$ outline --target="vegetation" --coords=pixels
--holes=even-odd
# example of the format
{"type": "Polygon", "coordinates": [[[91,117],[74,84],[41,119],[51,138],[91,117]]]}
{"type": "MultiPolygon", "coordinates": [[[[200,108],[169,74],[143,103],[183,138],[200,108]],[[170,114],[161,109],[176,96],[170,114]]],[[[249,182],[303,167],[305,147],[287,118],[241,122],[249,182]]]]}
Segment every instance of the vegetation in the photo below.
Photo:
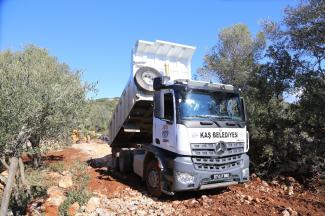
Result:
{"type": "Polygon", "coordinates": [[[252,73],[254,66],[260,58],[262,50],[265,46],[265,38],[263,33],[258,33],[256,39],[252,38],[251,34],[247,26],[243,24],[238,24],[221,30],[218,35],[218,43],[211,49],[211,53],[207,54],[204,59],[205,63],[203,67],[199,72],[200,76],[206,79],[216,76],[219,81],[226,83],[231,83],[242,89],[245,89],[250,75],[252,73]]]}
{"type": "Polygon", "coordinates": [[[64,216],[68,216],[69,214],[69,209],[71,205],[77,202],[81,207],[83,205],[90,199],[91,195],[89,192],[82,190],[78,190],[76,191],[70,191],[67,193],[67,197],[64,202],[60,205],[59,210],[60,215],[64,216]]]}
{"type": "Polygon", "coordinates": [[[110,98],[112,99],[107,98],[103,98],[99,99],[93,100],[89,102],[89,107],[90,107],[87,117],[86,115],[85,128],[91,131],[96,131],[94,132],[106,134],[108,133],[108,127],[109,121],[117,103],[118,103],[118,98],[110,98]]]}
{"type": "Polygon", "coordinates": [[[77,161],[74,164],[69,167],[69,171],[71,172],[73,176],[73,180],[74,184],[72,188],[70,188],[67,192],[67,197],[63,203],[59,206],[59,209],[60,215],[69,215],[68,212],[70,206],[76,202],[81,206],[85,204],[88,201],[92,194],[91,193],[87,191],[87,185],[89,181],[89,174],[87,171],[87,165],[85,162],[77,161]]]}
{"type": "Polygon", "coordinates": [[[28,46],[21,52],[13,52],[7,51],[0,53],[0,102],[1,106],[0,115],[0,155],[1,161],[9,170],[9,175],[3,195],[0,215],[6,215],[12,188],[14,188],[15,195],[12,198],[18,202],[21,189],[18,187],[23,186],[28,196],[30,196],[30,187],[25,177],[24,168],[21,158],[22,153],[26,150],[29,142],[33,150],[32,154],[36,166],[39,166],[40,159],[39,150],[40,140],[49,138],[57,139],[79,125],[79,121],[86,103],[86,96],[89,91],[93,89],[93,86],[82,82],[80,78],[80,72],[71,71],[69,67],[65,64],[59,63],[56,58],[50,56],[46,50],[38,48],[34,46],[28,46]],[[11,165],[7,165],[9,159],[11,165]],[[19,169],[19,175],[15,174],[19,169]]]}
{"type": "Polygon", "coordinates": [[[204,67],[200,71],[200,75],[213,74],[223,82],[230,83],[242,89],[248,106],[249,118],[249,127],[251,139],[251,149],[250,153],[254,169],[260,174],[265,175],[290,174],[297,177],[310,177],[324,172],[325,164],[324,158],[325,152],[325,115],[324,111],[325,97],[325,75],[324,71],[325,45],[325,5],[324,1],[308,0],[302,2],[296,7],[286,7],[284,20],[280,23],[269,21],[264,21],[264,32],[258,34],[256,39],[253,39],[247,27],[243,25],[236,25],[222,30],[219,34],[219,41],[210,54],[206,55],[204,67]],[[269,46],[266,50],[262,50],[265,44],[264,37],[268,39],[269,46]]]}

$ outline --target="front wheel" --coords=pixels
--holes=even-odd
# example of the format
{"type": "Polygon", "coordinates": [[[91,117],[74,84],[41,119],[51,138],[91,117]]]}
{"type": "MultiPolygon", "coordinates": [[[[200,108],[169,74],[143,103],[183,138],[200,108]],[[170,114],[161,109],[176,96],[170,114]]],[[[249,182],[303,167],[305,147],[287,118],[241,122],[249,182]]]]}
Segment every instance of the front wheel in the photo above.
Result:
{"type": "Polygon", "coordinates": [[[146,175],[145,177],[147,189],[150,195],[157,197],[160,197],[162,194],[161,187],[160,170],[157,160],[151,160],[147,165],[146,171],[146,175]]]}

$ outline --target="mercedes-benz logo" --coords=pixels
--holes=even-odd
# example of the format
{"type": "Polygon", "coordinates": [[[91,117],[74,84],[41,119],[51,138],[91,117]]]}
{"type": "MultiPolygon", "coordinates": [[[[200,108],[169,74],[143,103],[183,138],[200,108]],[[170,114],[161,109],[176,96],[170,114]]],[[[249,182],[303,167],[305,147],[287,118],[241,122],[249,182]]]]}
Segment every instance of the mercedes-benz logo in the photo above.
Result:
{"type": "Polygon", "coordinates": [[[220,142],[216,144],[216,146],[215,150],[216,154],[220,156],[221,155],[225,153],[227,149],[227,146],[225,142],[221,141],[220,142]]]}

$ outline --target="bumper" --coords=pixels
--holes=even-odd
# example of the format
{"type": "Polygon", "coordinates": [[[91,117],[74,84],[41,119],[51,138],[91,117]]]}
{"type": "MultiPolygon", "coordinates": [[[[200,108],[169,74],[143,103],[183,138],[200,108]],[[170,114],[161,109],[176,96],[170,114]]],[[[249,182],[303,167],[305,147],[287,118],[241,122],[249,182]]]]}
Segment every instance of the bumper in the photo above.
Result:
{"type": "Polygon", "coordinates": [[[245,154],[242,162],[240,166],[235,168],[230,168],[221,172],[203,171],[198,170],[194,168],[193,163],[191,160],[191,157],[178,157],[174,159],[174,169],[172,185],[172,191],[199,190],[209,189],[228,186],[248,181],[249,179],[249,156],[245,154]],[[189,177],[186,181],[182,181],[177,177],[180,173],[185,175],[189,177]],[[221,176],[223,173],[230,176],[226,178],[220,178],[216,179],[214,176],[216,175],[221,176]]]}

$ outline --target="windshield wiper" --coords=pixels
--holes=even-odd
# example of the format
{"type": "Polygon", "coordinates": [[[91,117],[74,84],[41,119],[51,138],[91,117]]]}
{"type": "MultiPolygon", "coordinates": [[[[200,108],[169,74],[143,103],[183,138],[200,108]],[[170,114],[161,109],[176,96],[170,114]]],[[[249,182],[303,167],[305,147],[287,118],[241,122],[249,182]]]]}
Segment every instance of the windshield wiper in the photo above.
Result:
{"type": "Polygon", "coordinates": [[[216,117],[217,119],[224,120],[229,120],[234,121],[239,127],[243,127],[242,126],[239,121],[239,120],[229,117],[216,117]]]}
{"type": "Polygon", "coordinates": [[[208,119],[214,123],[219,127],[221,127],[219,123],[212,117],[208,115],[195,115],[197,116],[192,116],[190,117],[199,118],[204,118],[208,119]]]}

